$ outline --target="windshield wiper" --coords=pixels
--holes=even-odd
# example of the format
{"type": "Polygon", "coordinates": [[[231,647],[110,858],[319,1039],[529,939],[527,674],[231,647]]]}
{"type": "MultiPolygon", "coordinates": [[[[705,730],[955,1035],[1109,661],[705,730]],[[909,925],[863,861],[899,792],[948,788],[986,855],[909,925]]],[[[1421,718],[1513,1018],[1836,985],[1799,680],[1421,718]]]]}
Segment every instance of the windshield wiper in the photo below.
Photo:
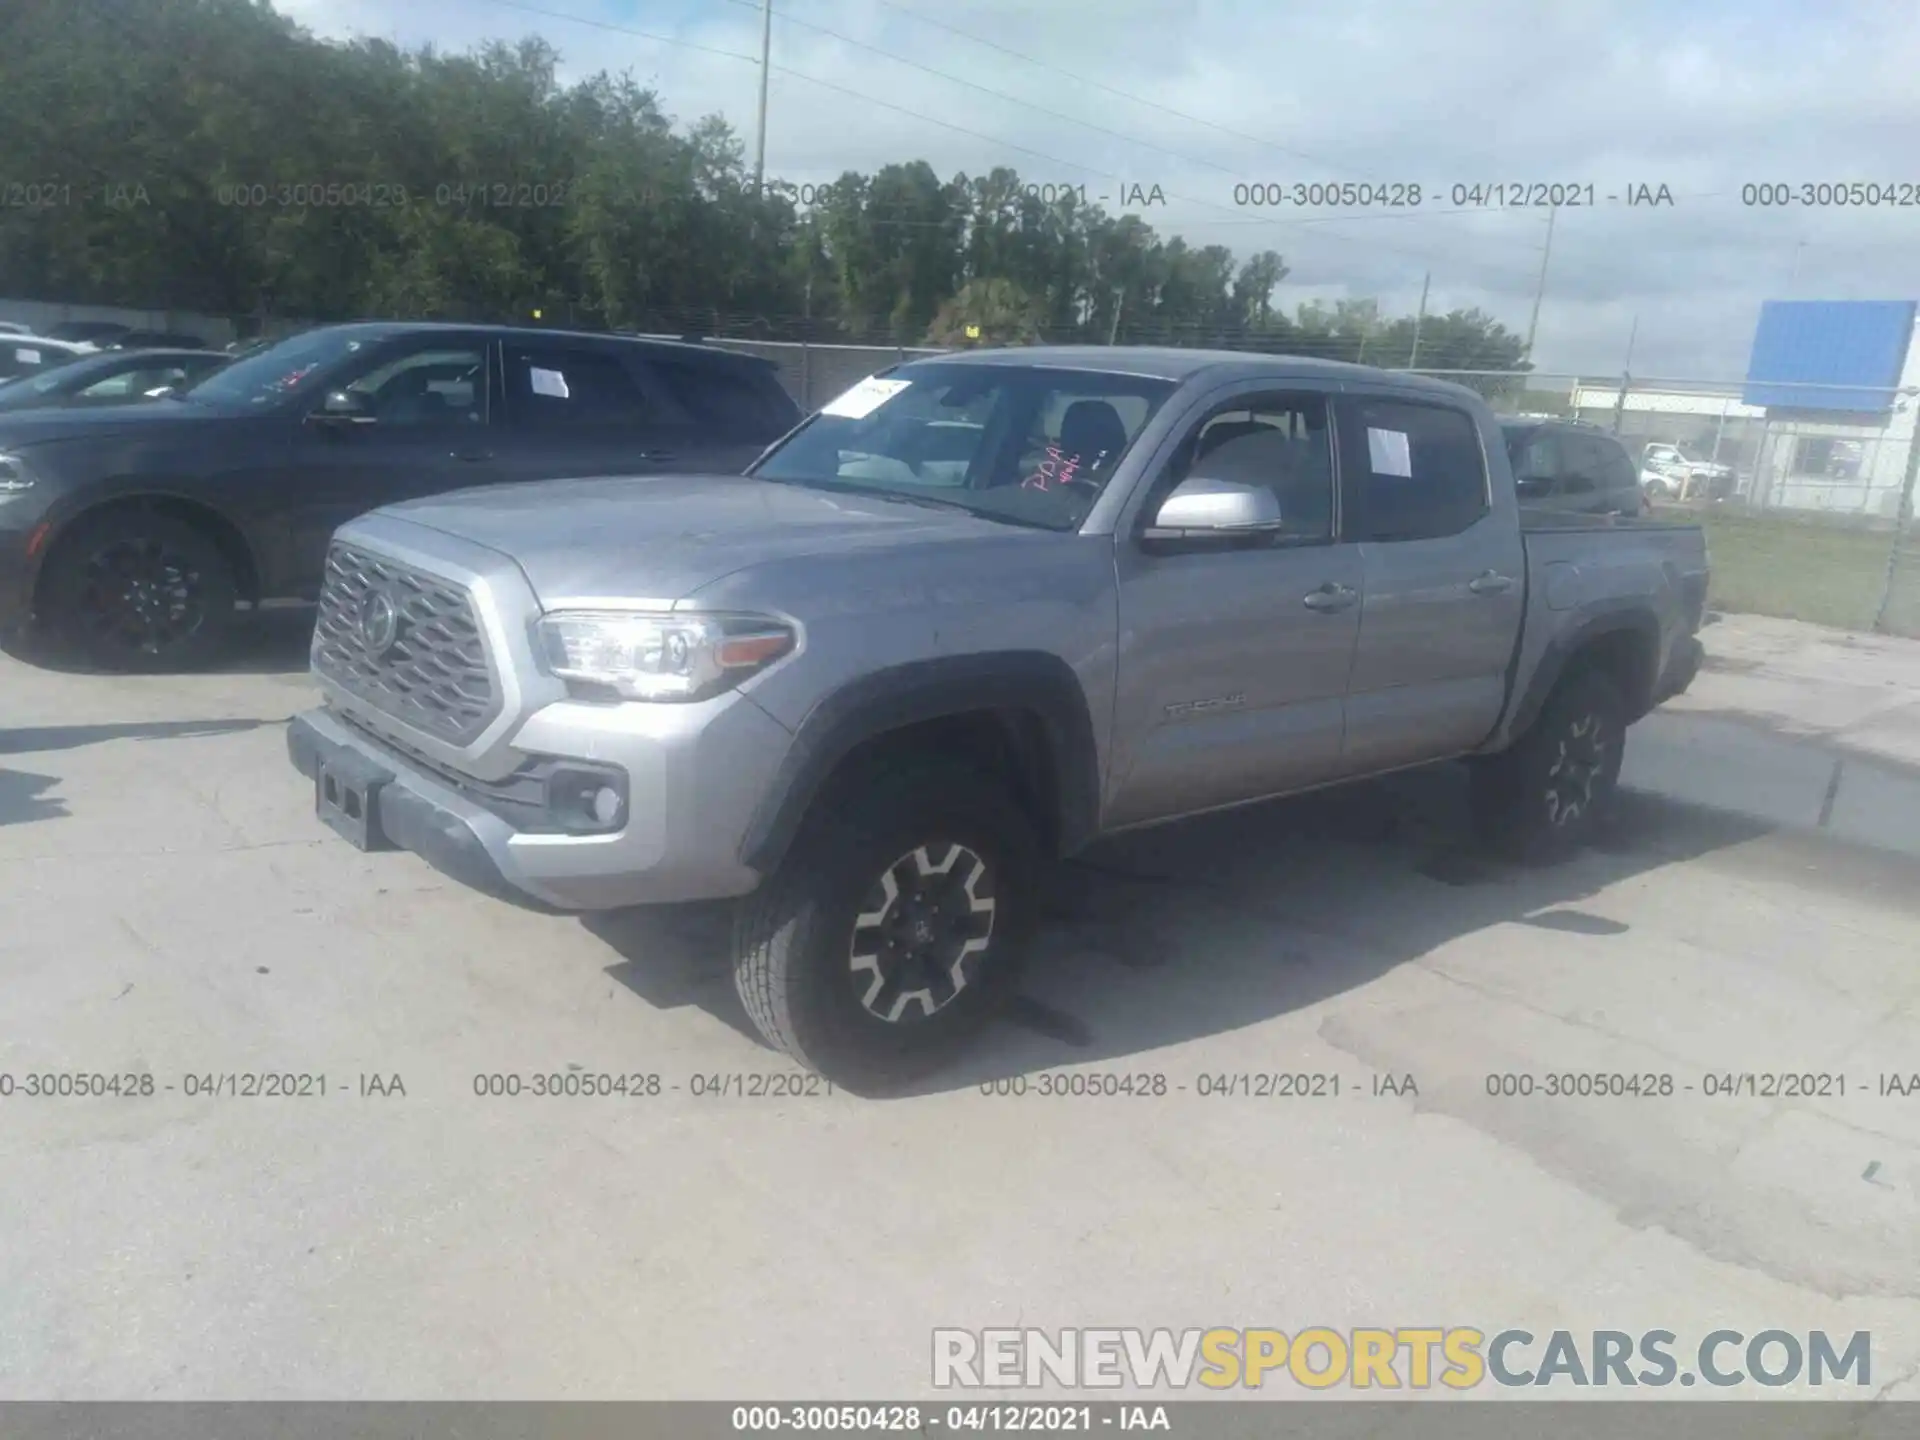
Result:
{"type": "Polygon", "coordinates": [[[1037,520],[974,507],[952,499],[875,487],[858,486],[836,481],[819,483],[820,488],[858,494],[890,502],[963,513],[973,517],[1024,528],[1052,531],[1056,528],[1037,520]]]}

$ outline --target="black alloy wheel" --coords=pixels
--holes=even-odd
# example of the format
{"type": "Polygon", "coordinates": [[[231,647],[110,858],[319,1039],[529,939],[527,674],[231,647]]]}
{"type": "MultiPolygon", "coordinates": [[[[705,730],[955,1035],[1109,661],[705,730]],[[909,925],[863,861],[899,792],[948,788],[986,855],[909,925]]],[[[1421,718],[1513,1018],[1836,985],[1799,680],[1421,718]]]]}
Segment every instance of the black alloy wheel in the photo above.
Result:
{"type": "Polygon", "coordinates": [[[1539,862],[1563,859],[1591,840],[1601,824],[1616,789],[1624,753],[1627,709],[1615,684],[1598,668],[1582,668],[1561,681],[1530,729],[1502,753],[1477,761],[1472,768],[1474,819],[1484,843],[1510,859],[1539,862]]]}
{"type": "Polygon", "coordinates": [[[1609,753],[1607,719],[1596,711],[1590,710],[1568,721],[1556,743],[1555,754],[1549,766],[1542,798],[1548,824],[1557,829],[1576,826],[1592,811],[1596,798],[1596,783],[1604,775],[1609,753]]]}
{"type": "Polygon", "coordinates": [[[149,672],[195,668],[222,654],[235,623],[236,585],[231,565],[210,536],[168,515],[126,512],[108,515],[61,540],[49,561],[44,593],[49,620],[66,646],[94,665],[113,671],[149,672]]]}
{"type": "Polygon", "coordinates": [[[918,846],[886,867],[869,890],[854,921],[848,964],[862,1007],[888,1023],[936,1015],[964,991],[972,979],[969,971],[992,942],[996,906],[988,864],[976,852],[955,841],[918,846]]]}
{"type": "Polygon", "coordinates": [[[864,1095],[893,1094],[950,1063],[975,1040],[1017,991],[1046,868],[1033,821],[998,776],[963,761],[912,753],[864,764],[823,791],[779,868],[740,904],[733,943],[734,981],[745,1010],[765,1040],[829,1081],[864,1095]]]}

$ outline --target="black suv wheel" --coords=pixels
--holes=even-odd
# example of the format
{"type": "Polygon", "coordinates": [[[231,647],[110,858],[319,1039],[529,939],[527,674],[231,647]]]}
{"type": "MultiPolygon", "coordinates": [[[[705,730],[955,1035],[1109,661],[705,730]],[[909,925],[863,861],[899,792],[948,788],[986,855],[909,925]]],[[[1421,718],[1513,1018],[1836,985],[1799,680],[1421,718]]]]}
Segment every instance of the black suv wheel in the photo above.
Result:
{"type": "Polygon", "coordinates": [[[994,777],[952,761],[913,759],[866,768],[823,795],[780,870],[741,905],[733,948],[736,985],[748,1014],[767,1041],[832,1082],[861,1093],[883,1093],[946,1065],[986,1024],[1017,986],[1022,953],[1033,919],[1040,855],[1029,819],[994,777]]]}
{"type": "Polygon", "coordinates": [[[1625,707],[1617,687],[1600,671],[1585,668],[1566,678],[1555,690],[1531,728],[1505,752],[1478,763],[1474,771],[1473,797],[1476,822],[1484,841],[1510,858],[1541,861],[1563,858],[1590,840],[1613,798],[1624,754],[1625,707]]]}
{"type": "Polygon", "coordinates": [[[194,669],[224,654],[236,623],[237,584],[231,565],[212,538],[199,529],[163,514],[122,510],[80,523],[73,533],[61,538],[49,560],[42,591],[44,616],[61,647],[105,670],[141,672],[194,669]]]}

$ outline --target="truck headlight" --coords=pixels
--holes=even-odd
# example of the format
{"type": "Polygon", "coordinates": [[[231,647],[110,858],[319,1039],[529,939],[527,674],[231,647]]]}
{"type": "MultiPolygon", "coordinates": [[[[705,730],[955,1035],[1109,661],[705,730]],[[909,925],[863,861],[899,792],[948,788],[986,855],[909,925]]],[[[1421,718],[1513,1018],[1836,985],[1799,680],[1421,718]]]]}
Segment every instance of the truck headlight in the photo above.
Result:
{"type": "Polygon", "coordinates": [[[24,492],[32,488],[34,481],[27,472],[24,462],[16,455],[0,452],[0,496],[24,492]]]}
{"type": "Polygon", "coordinates": [[[615,698],[649,701],[696,701],[724,692],[793,650],[796,632],[782,621],[762,615],[578,611],[549,613],[536,624],[543,657],[551,674],[587,692],[615,698]]]}

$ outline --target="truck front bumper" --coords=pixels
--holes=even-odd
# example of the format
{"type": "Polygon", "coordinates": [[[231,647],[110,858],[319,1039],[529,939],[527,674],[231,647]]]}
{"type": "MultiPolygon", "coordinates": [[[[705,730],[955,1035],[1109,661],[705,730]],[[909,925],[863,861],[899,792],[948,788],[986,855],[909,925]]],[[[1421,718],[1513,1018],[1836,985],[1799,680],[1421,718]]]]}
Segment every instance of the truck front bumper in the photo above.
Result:
{"type": "Polygon", "coordinates": [[[516,743],[557,766],[577,762],[619,775],[626,798],[618,830],[602,833],[563,833],[527,820],[542,813],[524,798],[429,767],[323,706],[293,717],[286,732],[290,760],[314,784],[316,813],[363,850],[407,849],[461,884],[516,905],[547,912],[595,911],[644,904],[720,899],[748,893],[761,877],[739,860],[742,836],[791,741],[789,733],[756,705],[734,697],[695,716],[695,707],[647,707],[683,713],[648,717],[657,723],[620,724],[620,707],[554,705],[530,718],[516,743]]]}

